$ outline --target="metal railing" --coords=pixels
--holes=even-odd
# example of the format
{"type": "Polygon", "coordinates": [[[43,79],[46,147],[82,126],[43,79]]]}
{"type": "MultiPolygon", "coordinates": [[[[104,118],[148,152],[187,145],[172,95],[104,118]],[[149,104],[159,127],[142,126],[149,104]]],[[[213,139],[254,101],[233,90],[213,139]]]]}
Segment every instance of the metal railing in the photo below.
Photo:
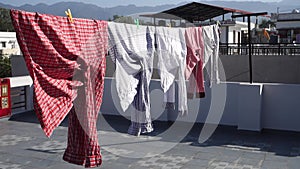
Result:
{"type": "MultiPolygon", "coordinates": [[[[251,51],[250,51],[252,55],[300,55],[300,43],[296,44],[286,43],[270,44],[266,43],[252,43],[251,46],[251,51]]],[[[228,43],[220,43],[220,54],[223,55],[249,55],[249,49],[248,44],[228,43]]]]}

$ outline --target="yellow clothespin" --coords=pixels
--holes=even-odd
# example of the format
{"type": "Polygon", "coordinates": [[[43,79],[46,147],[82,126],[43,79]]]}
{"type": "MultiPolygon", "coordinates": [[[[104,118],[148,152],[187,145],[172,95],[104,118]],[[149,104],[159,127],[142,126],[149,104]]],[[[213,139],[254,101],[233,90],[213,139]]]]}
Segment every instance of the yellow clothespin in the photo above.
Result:
{"type": "Polygon", "coordinates": [[[70,22],[73,23],[74,22],[72,16],[72,14],[70,9],[69,8],[66,12],[65,10],[65,13],[67,16],[70,22]]]}

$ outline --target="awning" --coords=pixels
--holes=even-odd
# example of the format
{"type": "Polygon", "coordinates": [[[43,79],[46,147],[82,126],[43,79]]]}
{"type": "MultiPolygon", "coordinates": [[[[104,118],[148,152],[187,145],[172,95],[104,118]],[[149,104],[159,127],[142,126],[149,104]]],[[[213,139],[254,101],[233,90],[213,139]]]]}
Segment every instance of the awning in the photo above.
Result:
{"type": "Polygon", "coordinates": [[[190,21],[188,22],[199,21],[203,21],[222,15],[229,13],[252,14],[251,13],[251,12],[235,9],[205,4],[203,3],[193,2],[184,5],[167,10],[158,13],[152,14],[147,14],[141,15],[139,16],[156,18],[167,19],[178,19],[176,20],[183,19],[190,21]]]}

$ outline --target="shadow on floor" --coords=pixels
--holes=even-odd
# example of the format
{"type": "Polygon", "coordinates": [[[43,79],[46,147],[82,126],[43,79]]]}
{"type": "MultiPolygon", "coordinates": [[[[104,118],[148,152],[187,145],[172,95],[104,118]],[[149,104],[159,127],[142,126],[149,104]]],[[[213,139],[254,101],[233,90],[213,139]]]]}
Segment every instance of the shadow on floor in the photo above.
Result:
{"type": "MultiPolygon", "coordinates": [[[[262,130],[261,132],[239,131],[236,127],[226,126],[219,125],[217,128],[209,138],[209,139],[202,143],[199,143],[198,140],[203,124],[196,123],[192,127],[190,131],[185,135],[181,141],[181,143],[188,143],[192,146],[198,147],[202,147],[219,146],[227,148],[236,150],[240,150],[268,152],[274,153],[280,156],[293,157],[300,156],[300,133],[298,132],[283,131],[271,130],[262,130]]],[[[121,116],[107,115],[100,115],[98,120],[98,124],[97,126],[98,130],[107,131],[112,131],[122,133],[126,133],[131,121],[121,116]],[[107,121],[105,126],[104,121],[107,121]]],[[[34,112],[30,111],[31,112],[27,112],[14,115],[9,118],[9,121],[14,121],[30,123],[39,123],[37,118],[34,112]]],[[[160,135],[165,132],[171,127],[173,123],[171,122],[154,121],[153,124],[155,128],[155,131],[147,135],[154,137],[160,135]]],[[[169,142],[173,142],[175,140],[169,135],[161,137],[161,141],[169,142]]],[[[66,127],[68,126],[67,117],[61,124],[60,126],[66,127]]],[[[184,127],[192,124],[182,123],[180,125],[184,127]]],[[[173,135],[176,136],[176,130],[173,135]]]]}

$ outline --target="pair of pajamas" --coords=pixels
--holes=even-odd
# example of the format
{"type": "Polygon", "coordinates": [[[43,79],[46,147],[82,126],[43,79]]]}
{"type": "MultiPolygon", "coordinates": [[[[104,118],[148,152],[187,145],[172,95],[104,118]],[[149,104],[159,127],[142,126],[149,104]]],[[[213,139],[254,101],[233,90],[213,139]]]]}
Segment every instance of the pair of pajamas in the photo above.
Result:
{"type": "Polygon", "coordinates": [[[213,84],[217,84],[220,83],[219,72],[219,26],[217,25],[211,25],[209,26],[205,26],[201,29],[203,29],[204,51],[204,64],[208,73],[210,81],[210,88],[213,84]]]}
{"type": "Polygon", "coordinates": [[[191,28],[186,28],[185,35],[186,42],[187,48],[186,64],[185,75],[186,79],[189,79],[188,96],[188,98],[193,98],[194,92],[196,89],[196,96],[197,98],[201,98],[205,97],[204,82],[203,70],[204,56],[204,43],[202,31],[202,27],[189,27],[191,28]]]}
{"type": "Polygon", "coordinates": [[[173,107],[171,103],[175,103],[175,87],[176,79],[178,79],[177,83],[178,85],[178,109],[181,115],[186,114],[188,109],[187,106],[186,85],[185,80],[185,70],[186,54],[187,50],[184,32],[185,34],[185,29],[183,28],[156,27],[155,31],[157,47],[158,65],[159,73],[161,81],[161,86],[164,92],[164,100],[167,104],[167,108],[171,108],[173,107]]]}
{"type": "Polygon", "coordinates": [[[210,86],[210,88],[213,84],[217,84],[220,82],[219,75],[219,29],[218,25],[212,25],[208,26],[198,27],[186,28],[186,38],[188,51],[187,53],[186,78],[189,79],[188,98],[193,98],[193,94],[196,88],[196,97],[200,98],[205,97],[204,80],[203,70],[205,66],[208,73],[210,86]]]}
{"type": "Polygon", "coordinates": [[[11,16],[19,44],[21,48],[26,64],[34,83],[34,108],[43,130],[49,138],[54,130],[63,120],[69,114],[68,143],[63,158],[65,161],[87,167],[96,167],[102,164],[101,158],[100,147],[98,141],[96,123],[102,100],[106,62],[105,56],[108,48],[107,22],[105,21],[82,19],[73,18],[74,22],[70,22],[67,17],[63,17],[15,10],[11,10],[11,16]]]}
{"type": "Polygon", "coordinates": [[[139,136],[142,133],[148,133],[153,131],[153,129],[150,111],[150,104],[149,87],[152,74],[154,50],[154,38],[149,27],[138,25],[140,26],[121,23],[116,23],[110,22],[108,27],[109,35],[109,51],[112,58],[116,65],[115,79],[116,81],[116,88],[122,110],[125,111],[132,105],[134,110],[131,113],[131,124],[128,130],[128,134],[139,136]]]}

